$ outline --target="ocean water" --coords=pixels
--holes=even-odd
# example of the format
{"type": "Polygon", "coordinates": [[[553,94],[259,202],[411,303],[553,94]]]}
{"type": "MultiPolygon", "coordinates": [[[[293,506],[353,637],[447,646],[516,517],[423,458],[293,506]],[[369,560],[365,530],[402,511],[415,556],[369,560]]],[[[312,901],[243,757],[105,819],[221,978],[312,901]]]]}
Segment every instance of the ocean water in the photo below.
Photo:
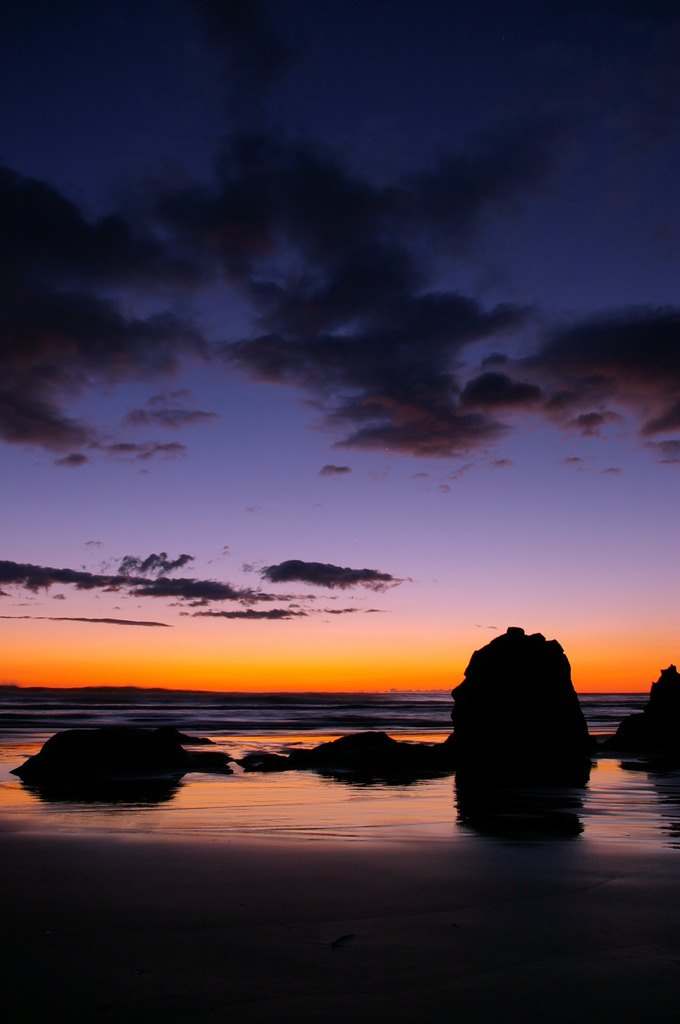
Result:
{"type": "MultiPolygon", "coordinates": [[[[355,693],[213,693],[114,688],[66,690],[0,687],[0,831],[16,830],[134,834],[141,837],[178,836],[218,842],[235,835],[309,839],[342,838],[349,841],[400,840],[416,837],[448,842],[552,842],[613,843],[680,848],[680,772],[653,773],[639,758],[625,760],[599,754],[592,761],[589,778],[569,786],[513,786],[500,776],[482,791],[463,786],[453,773],[416,779],[356,780],[348,776],[299,771],[270,774],[244,773],[238,766],[230,776],[192,773],[110,797],[86,792],[55,795],[29,787],[10,773],[57,731],[116,723],[152,728],[171,724],[187,734],[211,738],[216,748],[236,758],[254,751],[285,752],[353,732],[381,729],[397,739],[439,742],[450,733],[451,691],[406,691],[355,693]]],[[[647,694],[588,694],[579,698],[592,735],[600,738],[613,733],[622,717],[645,706],[647,694]]]]}

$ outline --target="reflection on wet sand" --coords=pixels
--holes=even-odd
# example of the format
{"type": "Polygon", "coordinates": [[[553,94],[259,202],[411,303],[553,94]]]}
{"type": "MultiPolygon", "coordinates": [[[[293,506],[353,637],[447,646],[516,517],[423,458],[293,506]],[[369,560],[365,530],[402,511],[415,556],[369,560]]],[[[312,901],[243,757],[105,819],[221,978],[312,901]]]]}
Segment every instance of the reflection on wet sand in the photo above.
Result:
{"type": "Polygon", "coordinates": [[[578,761],[571,765],[560,765],[551,770],[532,764],[503,771],[500,766],[486,770],[481,766],[459,768],[456,774],[454,788],[459,823],[484,836],[521,839],[560,838],[576,838],[584,832],[581,814],[590,773],[590,762],[578,761]]]}
{"type": "Polygon", "coordinates": [[[167,803],[174,799],[182,784],[182,775],[164,777],[86,780],[64,784],[39,784],[22,782],[23,789],[44,803],[55,803],[85,805],[91,804],[98,805],[144,807],[167,803]]]}
{"type": "Polygon", "coordinates": [[[620,767],[625,772],[643,773],[652,785],[658,801],[660,818],[659,825],[661,832],[672,840],[670,845],[680,847],[680,770],[677,766],[677,761],[672,765],[665,765],[661,759],[653,758],[634,761],[620,761],[620,767]]]}

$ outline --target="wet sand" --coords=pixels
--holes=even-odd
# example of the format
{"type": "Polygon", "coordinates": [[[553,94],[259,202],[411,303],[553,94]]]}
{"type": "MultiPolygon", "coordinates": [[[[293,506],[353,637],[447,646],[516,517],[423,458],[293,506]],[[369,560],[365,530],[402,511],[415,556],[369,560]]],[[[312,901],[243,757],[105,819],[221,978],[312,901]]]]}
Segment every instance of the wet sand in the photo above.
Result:
{"type": "Polygon", "coordinates": [[[8,1021],[132,1024],[155,1022],[247,1022],[251,1024],[444,1021],[459,1024],[623,1024],[669,1024],[677,1019],[680,984],[680,864],[677,850],[646,852],[626,845],[563,841],[522,844],[480,840],[355,842],[222,838],[211,841],[55,834],[6,831],[0,846],[0,868],[3,891],[3,1008],[8,1021]]]}

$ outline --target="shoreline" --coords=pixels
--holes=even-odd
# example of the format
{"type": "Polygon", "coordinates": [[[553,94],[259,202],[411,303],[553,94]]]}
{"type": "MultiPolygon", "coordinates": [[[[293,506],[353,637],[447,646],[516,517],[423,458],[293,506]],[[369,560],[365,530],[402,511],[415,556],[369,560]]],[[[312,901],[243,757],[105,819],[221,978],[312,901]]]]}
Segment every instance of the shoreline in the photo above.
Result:
{"type": "Polygon", "coordinates": [[[497,841],[445,842],[414,839],[352,842],[254,837],[207,840],[131,836],[54,834],[38,831],[4,833],[0,861],[6,893],[5,930],[11,941],[4,963],[10,1013],[36,1022],[62,1016],[74,1024],[241,1021],[257,1024],[308,1021],[321,1022],[429,1019],[433,1021],[572,1024],[577,1019],[613,1024],[623,1020],[667,1024],[675,1018],[680,961],[680,931],[676,911],[680,890],[675,851],[562,841],[522,844],[497,841]]]}

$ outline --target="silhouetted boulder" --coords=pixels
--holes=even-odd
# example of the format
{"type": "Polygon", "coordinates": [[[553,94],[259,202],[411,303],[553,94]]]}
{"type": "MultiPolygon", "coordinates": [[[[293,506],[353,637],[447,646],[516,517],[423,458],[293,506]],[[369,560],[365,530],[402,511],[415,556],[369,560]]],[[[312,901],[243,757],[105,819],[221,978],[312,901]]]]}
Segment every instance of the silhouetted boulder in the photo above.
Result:
{"type": "Polygon", "coordinates": [[[422,764],[425,759],[429,760],[433,749],[430,745],[397,741],[384,732],[374,731],[367,731],[341,737],[335,740],[321,744],[309,750],[302,750],[291,753],[290,760],[295,767],[339,768],[359,768],[372,771],[401,768],[408,769],[417,763],[422,764]]]}
{"type": "Polygon", "coordinates": [[[200,745],[213,745],[213,741],[209,738],[205,737],[193,736],[183,733],[173,726],[160,726],[156,731],[160,733],[174,738],[180,742],[183,746],[187,745],[191,746],[200,745]]]}
{"type": "Polygon", "coordinates": [[[367,731],[359,733],[350,734],[306,750],[295,750],[289,756],[259,753],[248,755],[237,762],[247,771],[277,771],[310,769],[327,773],[340,772],[349,772],[366,777],[374,776],[383,777],[387,774],[417,775],[443,771],[451,768],[451,760],[443,744],[414,743],[397,741],[383,732],[367,731]]]}
{"type": "Polygon", "coordinates": [[[229,771],[226,755],[214,753],[204,754],[191,754],[184,750],[176,735],[164,728],[155,730],[118,726],[111,726],[97,729],[70,730],[55,734],[43,746],[41,750],[12,772],[24,781],[33,783],[74,781],[79,779],[136,777],[173,774],[180,775],[190,771],[229,771]]]}
{"type": "Polygon", "coordinates": [[[452,691],[454,706],[452,713],[453,733],[445,745],[450,748],[456,764],[506,761],[512,763],[535,760],[537,775],[542,771],[545,761],[587,756],[594,748],[571,678],[570,663],[557,640],[548,640],[541,634],[526,635],[523,629],[511,626],[507,631],[473,654],[465,673],[464,681],[452,691]]]}
{"type": "Polygon", "coordinates": [[[680,757],[680,675],[674,665],[670,665],[667,669],[663,669],[658,680],[652,684],[647,704],[641,713],[632,714],[622,720],[614,736],[603,745],[608,748],[618,750],[680,757]]]}
{"type": "Polygon", "coordinates": [[[248,771],[252,771],[264,773],[291,770],[294,766],[287,755],[278,754],[266,752],[256,752],[246,755],[235,762],[248,771]]]}

